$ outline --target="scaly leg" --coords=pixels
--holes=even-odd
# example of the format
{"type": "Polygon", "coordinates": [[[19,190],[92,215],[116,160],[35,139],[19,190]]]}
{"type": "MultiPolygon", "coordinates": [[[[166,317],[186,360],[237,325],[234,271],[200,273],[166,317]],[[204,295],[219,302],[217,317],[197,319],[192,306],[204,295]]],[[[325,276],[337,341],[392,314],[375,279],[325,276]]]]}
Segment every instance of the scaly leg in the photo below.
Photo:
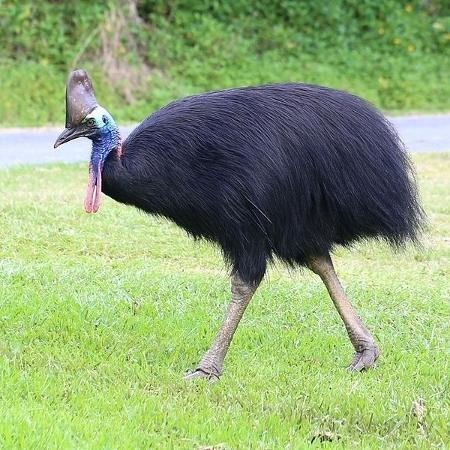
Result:
{"type": "Polygon", "coordinates": [[[231,287],[232,297],[223,322],[213,344],[205,354],[196,369],[184,377],[190,379],[196,377],[204,377],[211,380],[218,379],[222,373],[223,362],[234,334],[247,306],[259,284],[248,284],[241,280],[236,273],[231,279],[231,287]]]}
{"type": "Polygon", "coordinates": [[[330,256],[328,255],[320,257],[312,257],[308,259],[308,267],[315,273],[320,276],[328,291],[330,296],[344,323],[351,341],[356,351],[353,361],[348,368],[353,371],[363,370],[371,367],[379,356],[379,352],[373,338],[346,297],[344,290],[337,277],[330,256]]]}

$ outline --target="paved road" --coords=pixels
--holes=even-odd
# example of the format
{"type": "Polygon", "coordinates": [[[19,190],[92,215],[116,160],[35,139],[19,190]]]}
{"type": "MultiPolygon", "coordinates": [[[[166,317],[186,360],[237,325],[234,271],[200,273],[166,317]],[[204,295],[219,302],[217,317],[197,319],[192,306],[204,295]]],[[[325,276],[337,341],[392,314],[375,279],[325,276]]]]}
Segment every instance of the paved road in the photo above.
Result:
{"type": "MultiPolygon", "coordinates": [[[[0,130],[0,168],[18,164],[64,162],[68,163],[88,160],[91,146],[89,139],[80,139],[70,142],[55,150],[53,144],[57,136],[62,129],[49,128],[41,129],[22,129],[0,130]]],[[[418,152],[450,151],[450,114],[446,115],[420,116],[398,117],[391,119],[410,152],[418,152]]],[[[134,127],[122,128],[122,136],[126,137],[134,127]]]]}

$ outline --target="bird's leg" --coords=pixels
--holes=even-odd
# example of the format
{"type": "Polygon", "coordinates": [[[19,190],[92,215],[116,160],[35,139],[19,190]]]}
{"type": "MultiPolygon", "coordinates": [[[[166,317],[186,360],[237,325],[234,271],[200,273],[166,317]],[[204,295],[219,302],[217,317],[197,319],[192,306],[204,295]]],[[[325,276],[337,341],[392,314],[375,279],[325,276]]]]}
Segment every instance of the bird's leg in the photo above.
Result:
{"type": "Polygon", "coordinates": [[[232,297],[220,329],[213,343],[209,349],[205,354],[196,369],[184,377],[187,379],[198,377],[204,377],[213,381],[221,376],[222,372],[223,362],[234,334],[247,306],[258,286],[258,283],[249,284],[241,280],[238,274],[234,274],[231,279],[231,287],[232,297]]]}
{"type": "Polygon", "coordinates": [[[327,254],[326,256],[309,258],[307,262],[309,268],[321,278],[327,289],[331,298],[343,321],[347,330],[350,339],[356,351],[353,361],[348,368],[353,371],[362,370],[371,367],[379,356],[379,352],[372,336],[346,297],[344,290],[337,277],[330,256],[327,254]]]}

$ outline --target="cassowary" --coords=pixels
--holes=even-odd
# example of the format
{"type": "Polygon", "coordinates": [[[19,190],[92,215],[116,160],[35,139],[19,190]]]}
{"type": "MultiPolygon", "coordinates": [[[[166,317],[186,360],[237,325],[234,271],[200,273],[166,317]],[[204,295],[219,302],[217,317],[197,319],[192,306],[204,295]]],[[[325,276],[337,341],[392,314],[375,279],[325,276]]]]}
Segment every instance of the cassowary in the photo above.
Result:
{"type": "Polygon", "coordinates": [[[99,210],[101,191],[119,202],[132,205],[146,212],[167,217],[196,238],[203,238],[218,244],[231,268],[231,300],[222,325],[213,343],[196,368],[187,377],[218,378],[222,373],[224,359],[239,322],[266,271],[267,264],[276,257],[290,266],[306,266],[321,278],[344,323],[356,353],[349,369],[360,370],[372,367],[379,354],[374,339],[348,300],[333,267],[330,252],[337,245],[347,246],[360,239],[381,238],[396,246],[417,238],[423,214],[418,201],[411,165],[398,137],[383,115],[363,100],[346,92],[308,84],[285,84],[238,88],[202,94],[175,101],[150,115],[122,143],[118,128],[111,115],[97,103],[90,78],[83,69],[70,73],[66,89],[66,127],[55,143],[55,147],[82,136],[93,140],[89,180],[85,200],[85,210],[90,213],[99,210]]]}

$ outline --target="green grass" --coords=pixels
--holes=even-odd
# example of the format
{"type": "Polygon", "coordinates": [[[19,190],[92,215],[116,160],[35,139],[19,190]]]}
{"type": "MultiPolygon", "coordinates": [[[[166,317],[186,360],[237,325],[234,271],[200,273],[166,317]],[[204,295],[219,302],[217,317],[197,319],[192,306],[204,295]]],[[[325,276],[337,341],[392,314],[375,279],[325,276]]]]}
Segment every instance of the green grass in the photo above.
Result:
{"type": "Polygon", "coordinates": [[[394,255],[385,244],[370,242],[336,252],[335,264],[349,295],[379,342],[381,355],[377,369],[359,375],[344,371],[353,353],[339,318],[317,277],[308,272],[290,272],[279,266],[272,268],[246,313],[228,355],[223,378],[213,386],[201,381],[186,384],[182,378],[184,371],[195,366],[219,326],[229,295],[229,281],[218,251],[207,244],[192,242],[178,227],[106,199],[98,215],[89,216],[82,212],[82,200],[87,174],[85,165],[10,168],[0,172],[0,448],[196,448],[215,445],[219,448],[353,448],[444,448],[449,445],[450,397],[449,383],[450,335],[449,271],[450,249],[450,154],[415,156],[423,199],[431,222],[422,249],[412,248],[394,255]],[[413,402],[424,401],[425,411],[419,418],[413,413],[413,402]],[[319,442],[326,435],[333,441],[319,442]]]}

